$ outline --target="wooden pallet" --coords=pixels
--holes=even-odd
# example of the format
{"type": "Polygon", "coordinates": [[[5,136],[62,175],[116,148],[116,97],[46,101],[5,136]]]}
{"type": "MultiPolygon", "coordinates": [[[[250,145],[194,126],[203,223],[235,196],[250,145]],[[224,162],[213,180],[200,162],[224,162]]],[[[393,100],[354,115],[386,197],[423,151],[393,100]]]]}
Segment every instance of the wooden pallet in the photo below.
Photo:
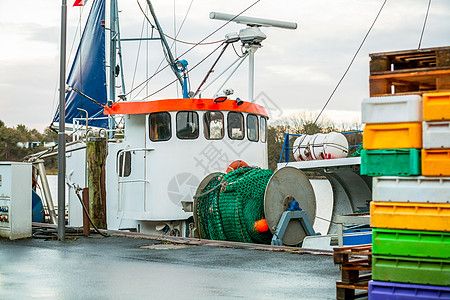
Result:
{"type": "Polygon", "coordinates": [[[367,296],[368,283],[371,278],[372,260],[372,245],[363,245],[359,246],[336,248],[334,250],[334,262],[340,265],[341,271],[341,280],[336,283],[336,299],[355,299],[361,297],[367,296]],[[363,290],[359,293],[356,293],[356,290],[363,290]]]}
{"type": "Polygon", "coordinates": [[[371,59],[370,64],[370,93],[371,97],[378,96],[383,96],[395,94],[431,92],[435,91],[450,90],[450,47],[433,48],[370,54],[371,59]]]}

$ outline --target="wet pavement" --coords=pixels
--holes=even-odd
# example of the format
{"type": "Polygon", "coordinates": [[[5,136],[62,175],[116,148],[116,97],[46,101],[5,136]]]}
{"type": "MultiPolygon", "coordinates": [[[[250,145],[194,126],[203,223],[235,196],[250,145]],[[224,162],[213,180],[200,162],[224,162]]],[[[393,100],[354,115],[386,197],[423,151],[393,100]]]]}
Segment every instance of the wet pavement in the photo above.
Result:
{"type": "Polygon", "coordinates": [[[335,284],[339,277],[339,268],[333,262],[332,256],[304,254],[300,255],[283,252],[273,252],[226,248],[205,245],[180,247],[160,245],[152,248],[161,242],[149,240],[118,237],[101,238],[96,236],[63,242],[29,239],[12,241],[0,238],[0,299],[335,299],[335,284]]]}

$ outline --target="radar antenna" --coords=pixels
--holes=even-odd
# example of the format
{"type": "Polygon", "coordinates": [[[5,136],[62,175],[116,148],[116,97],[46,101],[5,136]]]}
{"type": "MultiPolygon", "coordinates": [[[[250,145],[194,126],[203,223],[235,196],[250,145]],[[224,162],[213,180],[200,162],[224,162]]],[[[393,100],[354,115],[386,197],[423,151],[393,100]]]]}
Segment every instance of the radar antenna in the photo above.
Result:
{"type": "Polygon", "coordinates": [[[249,78],[248,101],[254,101],[254,54],[261,46],[261,42],[268,37],[260,30],[260,27],[271,27],[287,29],[297,29],[297,23],[259,18],[244,16],[235,16],[235,15],[217,12],[210,12],[210,19],[214,19],[238,23],[247,25],[248,27],[240,30],[239,34],[235,32],[226,35],[227,42],[236,42],[240,39],[244,47],[247,51],[247,55],[243,58],[249,56],[249,78]]]}

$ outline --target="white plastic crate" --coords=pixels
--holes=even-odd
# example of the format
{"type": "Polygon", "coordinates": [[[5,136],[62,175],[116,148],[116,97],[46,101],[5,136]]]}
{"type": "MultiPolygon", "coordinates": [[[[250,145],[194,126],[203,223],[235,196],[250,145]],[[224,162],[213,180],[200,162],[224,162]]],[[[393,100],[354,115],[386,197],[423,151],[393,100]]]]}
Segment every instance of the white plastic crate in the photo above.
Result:
{"type": "Polygon", "coordinates": [[[423,122],[423,148],[426,149],[450,148],[450,121],[440,121],[436,122],[423,122]]]}
{"type": "Polygon", "coordinates": [[[450,203],[450,177],[426,177],[422,176],[412,177],[406,177],[387,176],[383,177],[373,177],[373,184],[372,188],[373,198],[374,201],[396,202],[431,203],[450,203]]]}
{"type": "Polygon", "coordinates": [[[399,96],[375,97],[364,99],[362,103],[362,123],[372,124],[381,123],[390,123],[413,122],[421,122],[423,119],[423,112],[422,97],[418,95],[403,95],[399,96]]]}

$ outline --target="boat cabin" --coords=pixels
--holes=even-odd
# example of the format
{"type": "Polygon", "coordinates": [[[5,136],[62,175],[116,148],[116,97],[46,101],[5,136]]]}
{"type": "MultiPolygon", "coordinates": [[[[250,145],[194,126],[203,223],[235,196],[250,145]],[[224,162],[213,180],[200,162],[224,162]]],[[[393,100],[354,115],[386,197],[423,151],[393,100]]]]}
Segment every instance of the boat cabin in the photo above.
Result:
{"type": "MultiPolygon", "coordinates": [[[[152,101],[118,102],[103,112],[108,115],[123,115],[125,120],[125,131],[123,140],[108,142],[108,155],[106,161],[106,204],[108,229],[135,229],[139,232],[156,233],[158,229],[186,231],[187,225],[184,221],[192,217],[192,213],[183,211],[183,204],[191,203],[198,187],[203,178],[214,172],[225,172],[230,163],[236,160],[244,160],[248,165],[268,168],[267,147],[267,113],[263,107],[254,103],[225,99],[220,102],[210,99],[168,99],[152,101]]],[[[84,150],[73,152],[67,159],[67,172],[69,181],[83,183],[85,179],[78,162],[86,155],[84,150]]],[[[69,225],[79,226],[82,224],[81,206],[73,191],[69,191],[69,225]]]]}

